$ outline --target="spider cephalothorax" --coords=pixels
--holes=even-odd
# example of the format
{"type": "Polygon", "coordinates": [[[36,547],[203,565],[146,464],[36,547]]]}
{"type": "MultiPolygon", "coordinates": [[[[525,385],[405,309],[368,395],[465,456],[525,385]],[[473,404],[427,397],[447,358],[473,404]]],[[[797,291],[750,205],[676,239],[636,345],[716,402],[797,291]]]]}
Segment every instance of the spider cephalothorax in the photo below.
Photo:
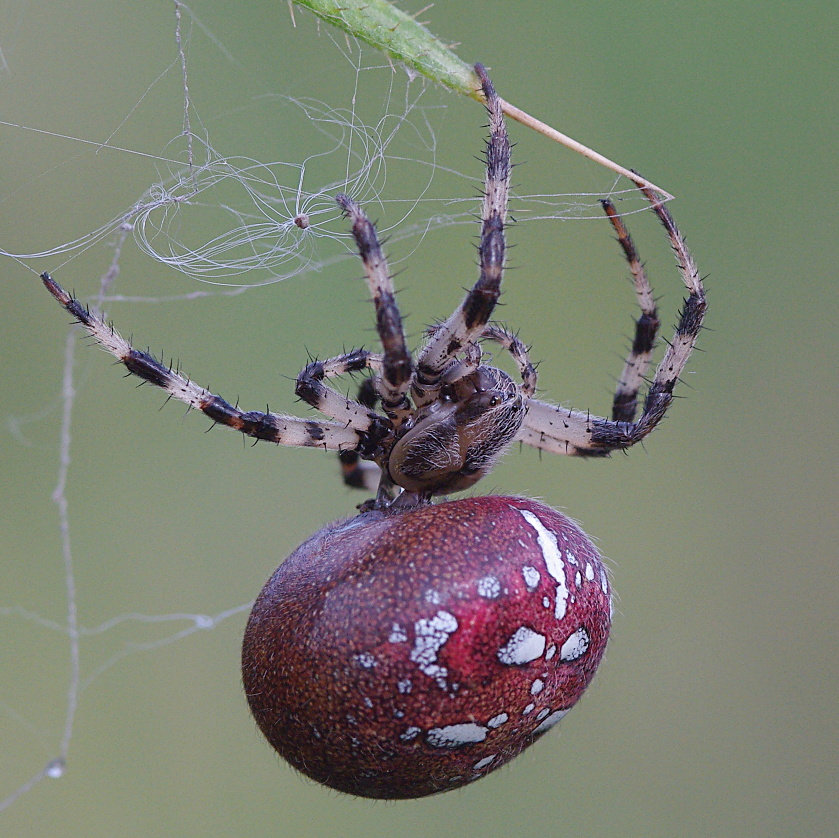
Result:
{"type": "Polygon", "coordinates": [[[496,368],[480,365],[472,372],[443,387],[437,400],[417,410],[401,428],[402,432],[391,449],[385,466],[389,479],[402,488],[419,496],[444,494],[463,490],[474,484],[490,470],[498,456],[513,439],[521,426],[524,415],[524,400],[511,378],[496,368]]]}
{"type": "Polygon", "coordinates": [[[639,416],[637,403],[659,327],[652,291],[633,244],[612,202],[601,202],[629,264],[641,313],[608,419],[535,399],[536,371],[520,338],[489,320],[499,298],[505,255],[504,230],[510,174],[510,150],[499,101],[482,66],[476,65],[490,117],[479,253],[480,277],[449,318],[427,330],[424,344],[414,355],[408,350],[391,278],[375,229],[358,203],[343,194],[336,199],[350,220],[375,310],[381,353],[357,350],[307,365],[297,378],[296,395],[330,419],[323,421],[239,409],[124,340],[99,316],[78,303],[45,273],[42,278],[49,291],[126,369],[221,423],[255,439],[339,452],[346,484],[377,491],[358,517],[328,525],[298,548],[268,581],[250,616],[243,645],[242,672],[250,708],[268,741],[298,769],[336,789],[369,797],[414,798],[465,785],[504,764],[556,724],[583,694],[604,652],[611,622],[610,585],[598,552],[579,527],[556,511],[525,498],[488,496],[431,504],[432,496],[465,490],[486,475],[505,448],[515,440],[546,452],[599,457],[642,441],[662,419],[701,328],[706,302],[698,270],[667,208],[652,190],[641,188],[666,232],[688,293],[676,331],[650,383],[639,416]],[[497,344],[513,358],[520,382],[483,361],[483,343],[497,344]],[[357,372],[369,373],[354,401],[326,384],[328,379],[357,372]]]}

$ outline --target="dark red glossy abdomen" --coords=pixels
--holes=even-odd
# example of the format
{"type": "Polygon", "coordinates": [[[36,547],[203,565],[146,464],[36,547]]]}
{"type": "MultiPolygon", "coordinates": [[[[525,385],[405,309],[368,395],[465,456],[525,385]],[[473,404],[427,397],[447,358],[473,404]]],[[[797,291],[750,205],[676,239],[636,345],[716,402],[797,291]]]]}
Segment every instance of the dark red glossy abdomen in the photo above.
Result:
{"type": "Polygon", "coordinates": [[[251,710],[268,741],[292,765],[314,779],[342,792],[373,798],[415,798],[447,790],[473,781],[507,762],[553,726],[577,702],[591,680],[603,654],[610,626],[610,593],[605,567],[588,537],[568,518],[541,503],[523,498],[490,496],[463,499],[399,513],[370,512],[326,527],[298,548],[273,574],[253,607],[243,644],[243,679],[251,710]]]}

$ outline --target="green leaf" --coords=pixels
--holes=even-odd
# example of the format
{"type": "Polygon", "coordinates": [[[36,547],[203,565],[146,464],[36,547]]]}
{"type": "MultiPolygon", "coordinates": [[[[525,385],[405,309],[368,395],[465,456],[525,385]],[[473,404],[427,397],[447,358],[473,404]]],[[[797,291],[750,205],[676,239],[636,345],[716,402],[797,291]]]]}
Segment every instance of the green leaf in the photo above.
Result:
{"type": "Polygon", "coordinates": [[[480,99],[480,84],[472,67],[463,61],[423,25],[385,0],[293,0],[296,4],[305,7],[323,20],[355,37],[430,79],[460,93],[480,99]]]}
{"type": "MultiPolygon", "coordinates": [[[[483,100],[480,83],[472,67],[463,61],[424,26],[386,0],[294,0],[297,5],[308,9],[321,19],[379,50],[385,54],[431,80],[479,101],[483,100]]],[[[501,99],[502,109],[507,116],[518,121],[598,163],[628,178],[638,186],[655,190],[667,199],[673,198],[669,193],[647,180],[501,99]]]]}

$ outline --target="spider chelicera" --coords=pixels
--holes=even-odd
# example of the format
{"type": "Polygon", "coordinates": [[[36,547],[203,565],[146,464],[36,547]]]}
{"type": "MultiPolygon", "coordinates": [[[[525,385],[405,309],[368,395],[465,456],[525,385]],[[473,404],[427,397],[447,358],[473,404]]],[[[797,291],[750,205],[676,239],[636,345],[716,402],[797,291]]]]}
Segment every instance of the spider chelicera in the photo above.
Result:
{"type": "Polygon", "coordinates": [[[382,353],[361,349],[307,365],[297,378],[296,395],[332,420],[318,421],[268,412],[242,411],[148,354],[134,348],[97,314],[89,311],[45,273],[41,278],[50,292],[100,344],[132,372],[213,419],[258,440],[339,452],[347,484],[377,490],[364,509],[408,508],[430,502],[432,497],[468,489],[488,473],[504,450],[516,440],[543,451],[576,456],[602,456],[644,440],[663,417],[702,326],[706,303],[700,274],[669,211],[652,190],[640,188],[665,229],[688,292],[674,336],[650,384],[638,419],[638,398],[659,328],[656,306],[646,274],[622,219],[609,199],[601,203],[628,261],[641,311],[631,349],[615,393],[610,419],[536,400],[536,370],[522,341],[507,329],[489,322],[499,297],[505,258],[504,230],[510,177],[510,148],[499,100],[481,64],[476,66],[487,104],[490,133],[486,148],[486,175],[479,248],[479,278],[449,319],[427,330],[425,343],[414,356],[408,349],[391,277],[375,228],[361,207],[345,194],[335,198],[349,218],[374,305],[382,353]],[[482,361],[482,342],[498,343],[515,360],[521,381],[482,361]],[[355,401],[324,383],[330,378],[362,371],[370,372],[355,401]]]}

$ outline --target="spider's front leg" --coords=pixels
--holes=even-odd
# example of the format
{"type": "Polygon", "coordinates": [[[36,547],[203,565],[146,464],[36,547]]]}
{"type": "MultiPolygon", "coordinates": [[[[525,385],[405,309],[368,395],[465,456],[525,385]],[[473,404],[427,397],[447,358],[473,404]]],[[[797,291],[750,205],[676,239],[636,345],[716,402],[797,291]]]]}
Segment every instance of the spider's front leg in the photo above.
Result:
{"type": "Polygon", "coordinates": [[[488,340],[498,343],[511,355],[517,366],[522,379],[521,392],[526,398],[531,398],[535,395],[537,383],[536,365],[530,360],[528,348],[515,334],[500,326],[493,324],[488,324],[484,329],[481,336],[482,340],[488,340]]]}
{"type": "Polygon", "coordinates": [[[476,64],[475,69],[482,83],[489,119],[490,133],[486,149],[486,171],[484,199],[482,205],[482,223],[479,247],[479,278],[454,313],[434,331],[418,355],[416,380],[413,389],[414,401],[420,406],[431,403],[438,397],[443,377],[459,352],[470,343],[476,343],[491,316],[499,297],[505,257],[504,229],[509,191],[511,149],[499,100],[483,66],[476,64]]]}
{"type": "Polygon", "coordinates": [[[132,374],[164,390],[171,397],[201,411],[215,422],[229,427],[257,440],[264,440],[295,447],[316,447],[334,451],[357,450],[365,446],[366,440],[364,430],[330,422],[315,421],[268,412],[244,411],[191,381],[178,371],[167,366],[148,353],[135,349],[98,315],[89,310],[68,293],[45,272],[41,278],[48,291],[100,345],[120,361],[132,374]]]}
{"type": "Polygon", "coordinates": [[[340,451],[339,456],[343,481],[347,486],[374,492],[379,489],[385,458],[392,445],[394,425],[390,419],[380,416],[375,410],[380,398],[376,388],[376,383],[383,367],[383,356],[357,348],[349,353],[322,361],[313,361],[304,368],[298,376],[295,391],[297,396],[322,413],[360,431],[363,435],[363,443],[355,449],[340,451]],[[355,401],[322,383],[326,379],[370,369],[374,376],[364,379],[355,401]]]}
{"type": "MultiPolygon", "coordinates": [[[[338,194],[335,200],[352,221],[352,233],[364,266],[368,286],[376,313],[376,327],[384,352],[380,355],[366,353],[365,365],[374,370],[374,376],[362,385],[358,401],[350,402],[320,383],[327,371],[310,364],[298,379],[298,394],[316,407],[334,418],[345,418],[351,423],[361,410],[376,418],[367,437],[370,445],[357,451],[342,452],[340,459],[344,482],[351,487],[377,491],[377,498],[361,507],[382,508],[389,505],[397,494],[387,472],[386,460],[393,445],[385,440],[409,421],[414,411],[408,396],[414,372],[413,360],[406,341],[391,276],[374,226],[360,206],[346,195],[338,194]],[[378,401],[388,419],[383,419],[372,411],[378,401]]],[[[351,366],[350,371],[361,369],[363,365],[351,366]]]]}
{"type": "MultiPolygon", "coordinates": [[[[364,459],[357,450],[347,450],[339,453],[339,458],[343,482],[349,487],[363,490],[376,493],[379,488],[383,471],[374,461],[364,459]]],[[[365,378],[358,389],[357,401],[367,409],[374,410],[378,402],[378,396],[373,378],[365,378]]]]}

